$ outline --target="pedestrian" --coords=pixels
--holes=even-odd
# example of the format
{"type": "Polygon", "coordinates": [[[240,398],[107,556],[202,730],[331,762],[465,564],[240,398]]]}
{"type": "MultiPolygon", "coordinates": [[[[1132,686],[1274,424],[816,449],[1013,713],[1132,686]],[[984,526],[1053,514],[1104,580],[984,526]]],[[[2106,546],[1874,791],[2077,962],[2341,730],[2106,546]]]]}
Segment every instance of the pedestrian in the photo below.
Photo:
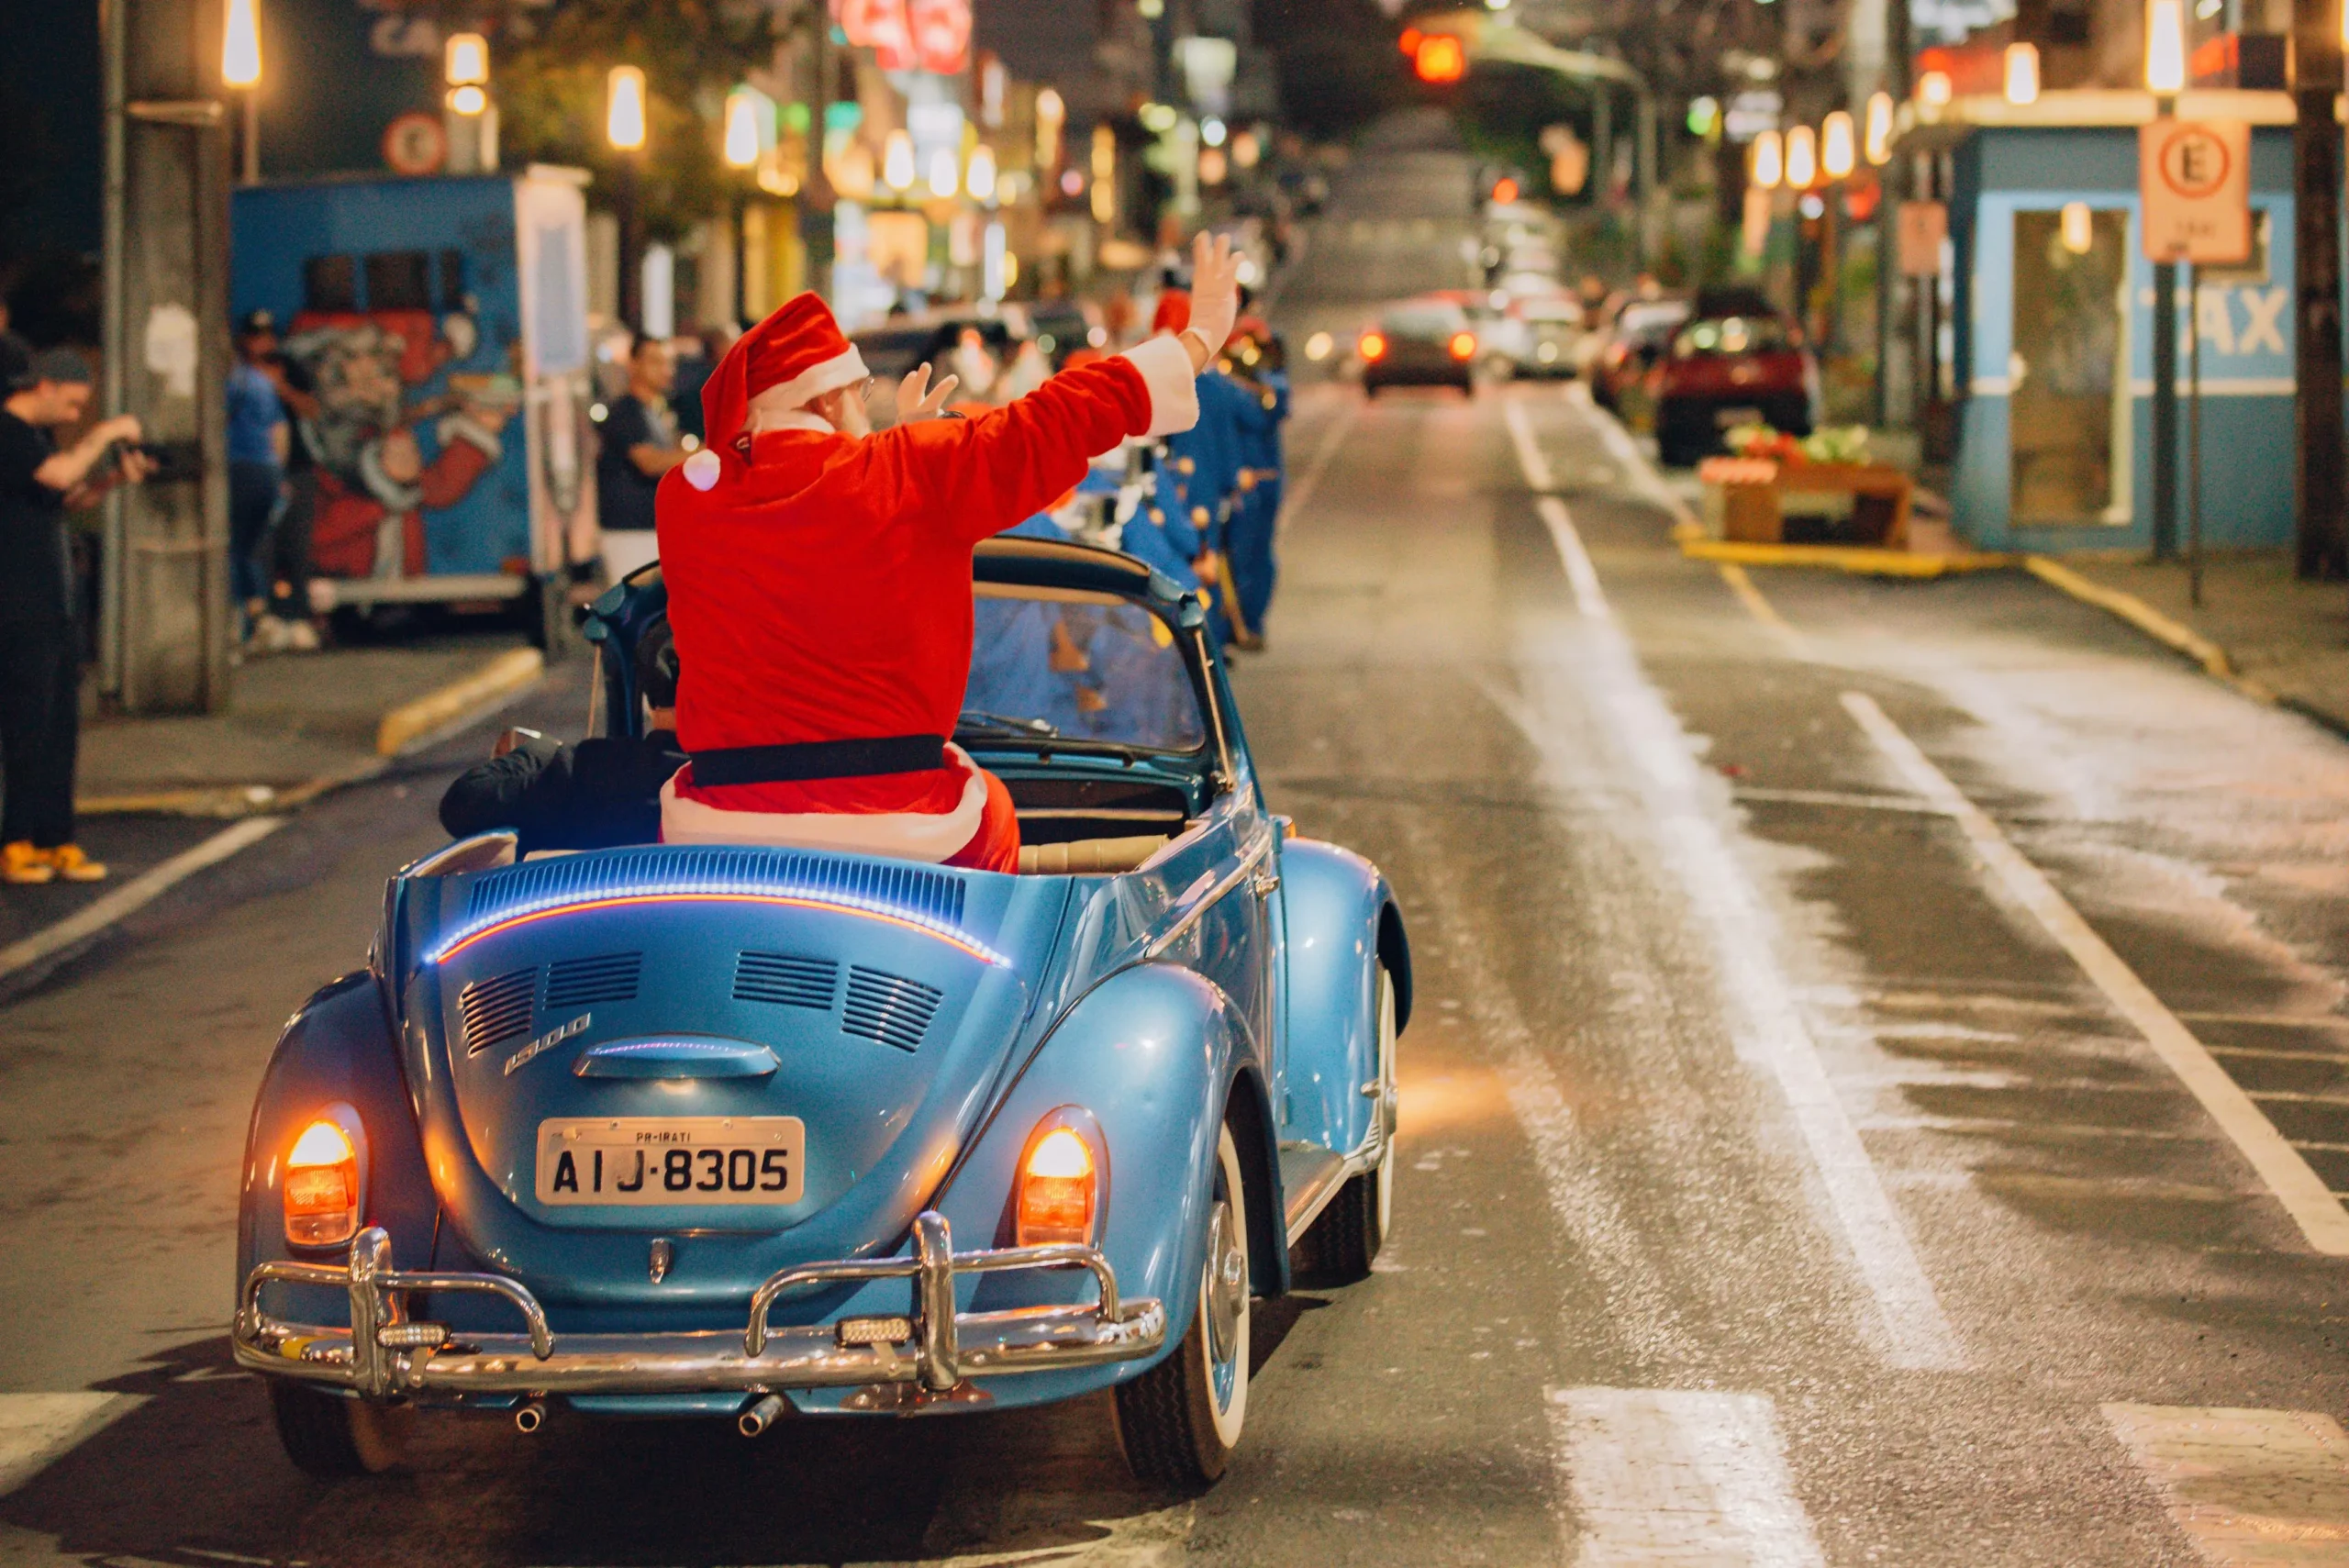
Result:
{"type": "Polygon", "coordinates": [[[1289,385],[1281,342],[1262,320],[1244,317],[1236,331],[1234,351],[1226,357],[1235,379],[1258,401],[1241,421],[1239,493],[1227,530],[1229,565],[1240,607],[1239,619],[1261,647],[1277,580],[1276,531],[1283,491],[1282,427],[1289,414],[1289,385]]]}
{"type": "Polygon", "coordinates": [[[274,331],[252,332],[250,319],[239,328],[236,339],[237,360],[228,374],[226,442],[228,462],[230,585],[247,628],[255,629],[267,606],[268,581],[262,560],[269,528],[280,505],[291,436],[284,405],[257,361],[274,347],[274,331]]]}
{"type": "Polygon", "coordinates": [[[240,339],[253,348],[252,363],[268,381],[280,404],[289,434],[280,502],[259,562],[268,597],[268,606],[255,623],[248,650],[255,651],[316,651],[320,644],[309,599],[313,528],[318,494],[315,433],[322,408],[312,376],[303,364],[284,352],[272,311],[257,309],[247,314],[239,327],[240,339]]]}
{"type": "Polygon", "coordinates": [[[608,402],[601,425],[597,462],[598,511],[606,570],[615,583],[657,558],[653,500],[662,477],[687,458],[669,401],[677,371],[669,342],[639,332],[631,334],[627,361],[629,378],[625,391],[608,402]]]}
{"type": "Polygon", "coordinates": [[[68,350],[28,350],[19,339],[0,337],[0,881],[15,884],[100,880],[107,870],[75,844],[73,798],[79,713],[80,640],[73,621],[64,518],[67,507],[86,506],[118,480],[136,482],[149,471],[149,461],[136,447],[142,427],[128,414],[99,421],[70,447],[59,450],[52,432],[81,421],[92,396],[94,377],[86,360],[68,350]]]}

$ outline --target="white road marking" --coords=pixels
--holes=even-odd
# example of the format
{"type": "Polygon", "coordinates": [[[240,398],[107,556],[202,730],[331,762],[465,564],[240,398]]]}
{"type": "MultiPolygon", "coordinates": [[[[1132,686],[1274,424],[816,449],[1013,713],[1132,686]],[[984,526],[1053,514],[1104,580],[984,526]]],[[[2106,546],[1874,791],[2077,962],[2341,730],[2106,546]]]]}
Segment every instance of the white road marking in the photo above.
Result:
{"type": "Polygon", "coordinates": [[[1552,473],[1545,456],[1540,451],[1521,399],[1508,396],[1502,403],[1503,415],[1529,487],[1539,494],[1553,489],[1552,473]]]}
{"type": "Polygon", "coordinates": [[[2349,1257],[2349,1215],[2299,1154],[2199,1041],[1986,815],[1864,694],[1846,692],[1842,704],[1915,792],[1954,819],[1976,852],[2014,900],[2031,913],[2217,1122],[2320,1254],[2349,1257]]]}
{"type": "Polygon", "coordinates": [[[2349,1562],[2349,1438],[2332,1417],[2315,1412],[2108,1404],[2101,1407],[2107,1421],[2159,1493],[2173,1520],[2210,1568],[2337,1568],[2349,1562]]]}
{"type": "MultiPolygon", "coordinates": [[[[1711,940],[1720,973],[1723,1009],[1737,1021],[1741,1050],[1770,1070],[1789,1106],[1831,1212],[1876,1306],[1886,1359],[1896,1367],[1921,1370],[1961,1370],[1965,1358],[1849,1115],[1835,1093],[1790,983],[1770,945],[1768,914],[1702,796],[1701,779],[1685,731],[1641,667],[1635,651],[1615,618],[1564,503],[1545,495],[1535,501],[1561,557],[1578,608],[1590,625],[1590,641],[1575,672],[1647,782],[1646,800],[1660,843],[1711,940]]],[[[1529,728],[1528,738],[1544,749],[1555,739],[1529,728]]],[[[1529,485],[1541,475],[1529,464],[1529,485]]]]}
{"type": "Polygon", "coordinates": [[[1361,406],[1349,399],[1332,423],[1331,428],[1296,486],[1285,497],[1281,513],[1276,522],[1276,534],[1285,534],[1308,505],[1322,478],[1351,430],[1361,406]]]}
{"type": "Polygon", "coordinates": [[[0,950],[0,977],[44,960],[137,911],[189,876],[231,856],[285,825],[283,817],[247,817],[154,867],[86,906],[73,915],[0,950]]]}
{"type": "Polygon", "coordinates": [[[1688,1391],[1581,1388],[1551,1391],[1550,1414],[1559,1462],[1581,1526],[1576,1568],[1823,1568],[1824,1559],[1803,1507],[1794,1494],[1771,1399],[1758,1395],[1688,1391]]]}
{"type": "Polygon", "coordinates": [[[1809,662],[1813,655],[1808,638],[1783,617],[1753,584],[1742,566],[1734,562],[1723,562],[1719,565],[1720,575],[1756,621],[1767,628],[1789,656],[1799,661],[1809,662]]]}
{"type": "Polygon", "coordinates": [[[25,1484],[52,1461],[141,1401],[134,1396],[96,1392],[0,1394],[0,1496],[25,1484]]]}

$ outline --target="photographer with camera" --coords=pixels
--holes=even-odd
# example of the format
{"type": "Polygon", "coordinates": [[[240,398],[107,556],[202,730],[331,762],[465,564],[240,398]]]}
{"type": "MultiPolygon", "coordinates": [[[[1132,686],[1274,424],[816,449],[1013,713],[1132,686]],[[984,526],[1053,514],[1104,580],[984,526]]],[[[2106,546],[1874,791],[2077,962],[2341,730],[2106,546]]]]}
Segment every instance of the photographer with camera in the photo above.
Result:
{"type": "Polygon", "coordinates": [[[137,445],[143,432],[136,417],[123,415],[99,421],[71,446],[60,450],[53,432],[81,422],[94,392],[89,362],[69,349],[30,350],[13,335],[0,338],[0,882],[15,884],[100,880],[106,873],[74,843],[73,795],[79,714],[80,643],[74,628],[64,513],[90,504],[118,481],[136,483],[151,471],[151,461],[137,445]]]}

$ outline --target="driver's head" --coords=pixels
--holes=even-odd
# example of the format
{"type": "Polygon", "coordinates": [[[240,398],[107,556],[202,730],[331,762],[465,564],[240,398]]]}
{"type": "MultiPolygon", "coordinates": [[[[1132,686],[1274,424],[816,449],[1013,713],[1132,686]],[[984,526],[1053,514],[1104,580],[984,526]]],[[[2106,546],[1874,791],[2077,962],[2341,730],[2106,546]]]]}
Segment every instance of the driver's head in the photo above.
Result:
{"type": "Polygon", "coordinates": [[[780,426],[793,413],[811,415],[840,433],[860,437],[872,433],[861,392],[868,373],[857,349],[849,341],[821,297],[803,292],[750,331],[732,351],[743,355],[749,428],[753,432],[780,426]]]}
{"type": "Polygon", "coordinates": [[[650,710],[648,729],[675,729],[675,708],[681,667],[668,622],[665,617],[651,625],[639,640],[635,651],[635,671],[640,696],[650,710]]]}

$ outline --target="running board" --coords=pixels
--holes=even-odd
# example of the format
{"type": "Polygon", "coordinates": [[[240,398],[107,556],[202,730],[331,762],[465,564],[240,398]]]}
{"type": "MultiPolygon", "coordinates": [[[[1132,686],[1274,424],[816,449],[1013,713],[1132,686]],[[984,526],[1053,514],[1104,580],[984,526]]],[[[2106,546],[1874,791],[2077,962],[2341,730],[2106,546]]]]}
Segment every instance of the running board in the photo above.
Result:
{"type": "Polygon", "coordinates": [[[1351,1174],[1350,1162],[1343,1155],[1309,1141],[1280,1144],[1279,1152],[1283,1191],[1286,1197],[1286,1229],[1287,1243],[1293,1247],[1334,1196],[1351,1174]]]}

